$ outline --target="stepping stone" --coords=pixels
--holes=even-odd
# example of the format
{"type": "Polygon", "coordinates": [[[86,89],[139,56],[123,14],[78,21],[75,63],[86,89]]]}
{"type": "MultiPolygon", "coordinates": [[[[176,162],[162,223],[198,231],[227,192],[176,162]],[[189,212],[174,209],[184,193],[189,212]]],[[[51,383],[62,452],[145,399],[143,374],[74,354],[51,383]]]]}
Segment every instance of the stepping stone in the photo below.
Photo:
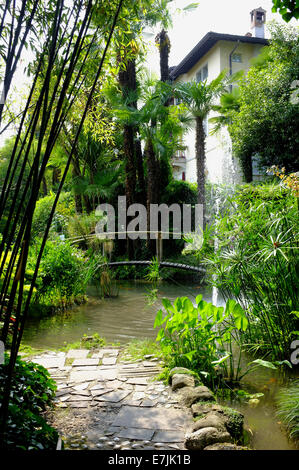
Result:
{"type": "Polygon", "coordinates": [[[98,369],[94,371],[76,371],[76,369],[73,369],[70,374],[70,382],[82,382],[98,380],[115,380],[117,376],[117,374],[116,369],[104,370],[98,369]]]}
{"type": "Polygon", "coordinates": [[[72,366],[95,366],[99,364],[99,359],[95,358],[94,359],[88,358],[84,358],[82,359],[75,359],[73,363],[72,362],[72,366]]]}
{"type": "Polygon", "coordinates": [[[100,351],[104,356],[104,354],[108,354],[112,356],[118,356],[119,352],[119,350],[113,349],[103,349],[100,351]]]}
{"type": "Polygon", "coordinates": [[[93,390],[100,390],[105,389],[105,384],[106,383],[102,382],[98,384],[93,386],[93,387],[90,388],[91,392],[93,390]]]}
{"type": "Polygon", "coordinates": [[[188,419],[185,411],[171,409],[167,410],[160,408],[144,408],[123,406],[112,425],[113,426],[119,426],[129,428],[133,427],[136,428],[148,429],[165,430],[183,429],[188,419]]]}
{"type": "Polygon", "coordinates": [[[156,405],[158,403],[151,400],[143,400],[140,405],[142,407],[152,407],[156,405]]]}
{"type": "Polygon", "coordinates": [[[129,428],[123,430],[117,435],[122,438],[141,440],[149,440],[153,437],[155,430],[151,429],[150,429],[129,428]]]}
{"type": "Polygon", "coordinates": [[[89,350],[85,349],[72,349],[70,350],[69,350],[66,356],[68,358],[81,359],[86,358],[89,352],[89,350]]]}
{"type": "Polygon", "coordinates": [[[128,384],[139,385],[147,385],[148,383],[148,379],[146,378],[140,378],[136,377],[138,378],[130,378],[127,382],[128,384]]]}
{"type": "Polygon", "coordinates": [[[131,363],[127,364],[123,364],[122,367],[124,369],[132,369],[130,368],[134,369],[138,367],[139,365],[140,367],[140,364],[134,363],[131,363]]]}
{"type": "Polygon", "coordinates": [[[95,365],[89,365],[85,366],[75,366],[75,370],[78,371],[93,371],[97,370],[97,366],[95,365]]]}
{"type": "Polygon", "coordinates": [[[87,390],[81,390],[77,391],[73,391],[72,394],[73,395],[88,396],[90,396],[90,392],[87,390]]]}
{"type": "Polygon", "coordinates": [[[156,368],[156,366],[153,362],[149,361],[143,361],[142,363],[144,367],[152,367],[156,368]]]}
{"type": "Polygon", "coordinates": [[[109,384],[109,388],[113,388],[116,389],[124,385],[123,384],[121,381],[117,380],[112,380],[114,381],[110,381],[109,384]]]}
{"type": "Polygon", "coordinates": [[[80,384],[73,387],[74,390],[79,391],[87,389],[89,385],[88,381],[87,383],[80,384]]]}
{"type": "Polygon", "coordinates": [[[93,353],[91,357],[93,359],[97,358],[102,359],[104,354],[103,352],[95,352],[97,353],[93,353]]]}
{"type": "Polygon", "coordinates": [[[138,392],[145,392],[146,390],[146,386],[145,384],[143,385],[136,385],[135,387],[135,391],[138,392]]]}
{"type": "Polygon", "coordinates": [[[60,402],[63,402],[69,400],[69,398],[72,396],[69,394],[67,395],[65,395],[59,398],[60,402]]]}
{"type": "Polygon", "coordinates": [[[115,357],[106,357],[106,358],[104,357],[102,361],[103,365],[115,365],[117,360],[117,358],[115,357]]]}
{"type": "Polygon", "coordinates": [[[145,398],[145,393],[143,392],[135,392],[132,397],[133,400],[140,400],[144,398],[145,398]]]}
{"type": "Polygon", "coordinates": [[[69,394],[72,389],[70,388],[66,388],[66,389],[59,391],[56,392],[56,396],[57,398],[69,394]]]}
{"type": "MultiPolygon", "coordinates": [[[[63,367],[65,362],[65,356],[61,357],[51,357],[47,358],[45,357],[37,359],[34,358],[32,362],[36,363],[48,369],[54,368],[52,369],[54,369],[63,367]]],[[[57,372],[58,371],[53,372],[56,374],[57,372]]]]}
{"type": "Polygon", "coordinates": [[[91,390],[91,393],[94,398],[105,394],[114,391],[113,389],[103,389],[101,390],[91,390]]]}
{"type": "Polygon", "coordinates": [[[83,402],[84,401],[91,401],[92,399],[92,397],[90,396],[72,395],[68,401],[72,402],[75,401],[75,402],[79,401],[83,402]]]}
{"type": "Polygon", "coordinates": [[[184,440],[185,433],[184,432],[176,431],[158,431],[152,440],[154,442],[172,443],[177,442],[183,442],[184,440]]]}
{"type": "Polygon", "coordinates": [[[122,400],[131,393],[127,391],[114,391],[106,394],[105,394],[98,398],[99,401],[104,401],[113,403],[117,403],[122,400]]]}
{"type": "Polygon", "coordinates": [[[125,402],[123,404],[127,406],[138,406],[140,405],[141,401],[131,400],[125,400],[125,402]]]}

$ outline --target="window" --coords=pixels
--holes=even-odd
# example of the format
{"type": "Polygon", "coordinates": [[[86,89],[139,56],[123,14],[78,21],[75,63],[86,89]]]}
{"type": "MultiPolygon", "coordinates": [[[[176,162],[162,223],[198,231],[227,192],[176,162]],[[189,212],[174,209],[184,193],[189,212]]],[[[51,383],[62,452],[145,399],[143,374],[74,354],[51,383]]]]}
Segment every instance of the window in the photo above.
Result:
{"type": "Polygon", "coordinates": [[[208,75],[208,64],[207,64],[199,70],[196,74],[196,81],[198,82],[205,81],[207,79],[208,75]]]}
{"type": "Polygon", "coordinates": [[[235,62],[242,63],[242,55],[240,54],[234,53],[232,56],[232,62],[235,62]]]}

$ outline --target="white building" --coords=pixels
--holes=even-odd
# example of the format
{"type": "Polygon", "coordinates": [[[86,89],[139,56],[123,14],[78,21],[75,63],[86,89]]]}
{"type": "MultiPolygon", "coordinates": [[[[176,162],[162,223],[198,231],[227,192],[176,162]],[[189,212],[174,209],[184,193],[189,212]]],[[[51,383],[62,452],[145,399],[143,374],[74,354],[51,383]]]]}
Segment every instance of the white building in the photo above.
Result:
{"type": "MultiPolygon", "coordinates": [[[[251,31],[243,36],[210,32],[206,34],[181,62],[170,70],[171,79],[175,82],[180,81],[184,82],[196,80],[201,81],[211,81],[216,78],[223,69],[227,69],[231,75],[240,70],[248,71],[251,59],[258,56],[262,47],[268,44],[268,40],[264,36],[264,28],[266,17],[266,11],[261,8],[251,11],[251,31]]],[[[231,142],[226,128],[217,135],[209,135],[210,124],[207,120],[214,115],[211,113],[205,123],[206,131],[206,165],[207,179],[214,183],[237,182],[243,179],[238,163],[231,157],[231,142]]],[[[195,135],[192,129],[183,139],[187,149],[178,153],[173,159],[173,165],[174,177],[196,183],[195,135]]],[[[254,177],[258,177],[259,172],[254,164],[254,177]]]]}

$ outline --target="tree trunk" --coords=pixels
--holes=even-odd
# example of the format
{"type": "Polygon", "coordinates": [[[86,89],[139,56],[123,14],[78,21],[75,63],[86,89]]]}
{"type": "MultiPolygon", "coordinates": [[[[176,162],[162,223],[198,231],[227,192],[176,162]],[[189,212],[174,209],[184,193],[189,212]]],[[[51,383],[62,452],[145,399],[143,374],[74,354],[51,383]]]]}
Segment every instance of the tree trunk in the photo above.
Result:
{"type": "Polygon", "coordinates": [[[159,49],[160,57],[160,80],[164,82],[169,81],[169,59],[170,45],[170,41],[166,31],[163,29],[156,37],[156,43],[159,49]]]}
{"type": "MultiPolygon", "coordinates": [[[[153,146],[152,142],[149,138],[146,143],[145,149],[144,153],[145,153],[147,165],[147,230],[150,231],[150,214],[151,204],[157,204],[159,200],[158,191],[158,184],[157,163],[153,146]]],[[[154,254],[155,242],[150,239],[150,234],[148,234],[148,240],[147,244],[148,248],[152,254],[154,254]]]]}
{"type": "MultiPolygon", "coordinates": [[[[128,206],[134,203],[135,199],[136,178],[135,137],[136,132],[133,125],[125,124],[124,127],[124,135],[123,150],[125,158],[125,171],[126,175],[125,182],[125,186],[127,205],[128,206]]],[[[136,74],[136,66],[134,60],[129,60],[126,64],[126,69],[120,71],[118,77],[124,99],[126,101],[131,91],[136,91],[137,87],[136,74]]],[[[130,260],[133,256],[133,246],[132,241],[127,237],[127,254],[130,260]]],[[[137,102],[130,102],[131,106],[137,107],[137,102]]]]}
{"type": "Polygon", "coordinates": [[[196,119],[196,148],[195,148],[197,168],[198,204],[201,204],[203,207],[203,230],[205,227],[206,205],[205,200],[205,134],[203,124],[203,119],[197,116],[196,119]]]}
{"type": "Polygon", "coordinates": [[[47,196],[48,191],[47,188],[47,182],[45,177],[44,175],[42,179],[43,195],[46,196],[47,196]]]}
{"type": "Polygon", "coordinates": [[[241,164],[245,181],[247,183],[252,182],[253,178],[252,158],[251,156],[246,156],[245,158],[241,160],[241,164]]]}

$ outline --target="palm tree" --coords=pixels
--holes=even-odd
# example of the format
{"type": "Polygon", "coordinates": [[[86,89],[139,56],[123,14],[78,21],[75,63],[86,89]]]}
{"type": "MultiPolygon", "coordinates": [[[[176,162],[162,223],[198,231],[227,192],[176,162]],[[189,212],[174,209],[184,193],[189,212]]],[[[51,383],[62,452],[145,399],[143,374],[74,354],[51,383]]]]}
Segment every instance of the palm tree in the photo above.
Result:
{"type": "Polygon", "coordinates": [[[205,147],[205,140],[204,121],[211,110],[216,109],[216,101],[221,95],[227,91],[227,86],[239,78],[239,74],[228,76],[225,69],[217,77],[209,83],[206,81],[197,82],[195,81],[177,84],[175,94],[178,99],[183,102],[195,120],[196,130],[195,152],[197,168],[198,201],[203,207],[204,218],[203,223],[205,226],[205,162],[206,158],[205,147]]]}

